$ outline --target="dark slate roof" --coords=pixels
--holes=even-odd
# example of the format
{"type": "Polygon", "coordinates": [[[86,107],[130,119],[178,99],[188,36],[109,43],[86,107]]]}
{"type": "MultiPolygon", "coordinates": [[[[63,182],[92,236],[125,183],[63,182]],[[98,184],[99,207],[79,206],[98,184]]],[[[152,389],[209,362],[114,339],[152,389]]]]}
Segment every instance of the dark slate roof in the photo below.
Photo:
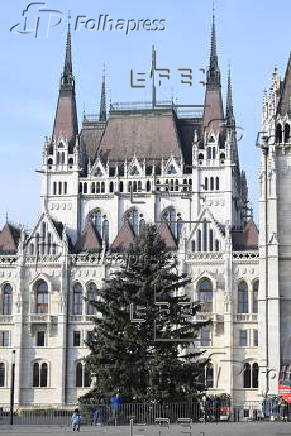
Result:
{"type": "Polygon", "coordinates": [[[135,155],[140,158],[155,159],[167,158],[172,155],[180,159],[182,152],[176,124],[176,116],[172,110],[146,110],[140,111],[137,110],[133,111],[112,111],[100,145],[100,155],[102,159],[118,161],[122,160],[126,157],[131,158],[135,155]]]}
{"type": "Polygon", "coordinates": [[[176,250],[177,248],[177,244],[175,239],[173,236],[169,226],[167,223],[163,223],[158,227],[157,232],[169,250],[176,250]]]}
{"type": "Polygon", "coordinates": [[[111,247],[111,251],[123,251],[123,250],[128,248],[134,241],[134,233],[128,221],[126,221],[119,231],[113,242],[111,247]]]}
{"type": "Polygon", "coordinates": [[[88,251],[95,252],[101,250],[102,246],[102,241],[99,235],[94,226],[90,220],[88,220],[82,233],[77,242],[75,246],[75,251],[79,252],[82,251],[88,251]]]}
{"type": "Polygon", "coordinates": [[[105,129],[106,123],[101,121],[94,122],[84,121],[83,124],[81,133],[80,138],[81,146],[85,153],[88,160],[94,161],[96,156],[97,151],[100,146],[101,139],[105,129]]]}
{"type": "Polygon", "coordinates": [[[59,221],[54,220],[52,219],[53,224],[60,238],[61,239],[62,239],[63,231],[63,223],[59,221]]]}
{"type": "Polygon", "coordinates": [[[284,115],[290,111],[291,86],[291,54],[290,54],[287,65],[286,71],[285,78],[282,85],[281,94],[278,107],[278,112],[282,115],[284,115]]]}
{"type": "Polygon", "coordinates": [[[5,254],[13,254],[17,252],[18,245],[20,237],[20,229],[16,228],[16,227],[8,223],[6,223],[0,233],[0,253],[5,254]]]}
{"type": "Polygon", "coordinates": [[[191,163],[191,154],[194,131],[196,129],[199,136],[201,125],[201,118],[178,118],[175,112],[171,109],[141,109],[137,110],[111,110],[108,122],[96,121],[84,120],[81,132],[81,144],[86,153],[87,159],[95,160],[97,151],[102,160],[123,161],[126,157],[131,159],[134,155],[139,158],[144,158],[148,160],[158,160],[172,156],[179,158],[183,157],[186,163],[191,163]]]}
{"type": "Polygon", "coordinates": [[[236,250],[247,250],[258,249],[258,231],[257,227],[251,219],[246,225],[243,231],[241,232],[232,232],[233,249],[236,250]]]}

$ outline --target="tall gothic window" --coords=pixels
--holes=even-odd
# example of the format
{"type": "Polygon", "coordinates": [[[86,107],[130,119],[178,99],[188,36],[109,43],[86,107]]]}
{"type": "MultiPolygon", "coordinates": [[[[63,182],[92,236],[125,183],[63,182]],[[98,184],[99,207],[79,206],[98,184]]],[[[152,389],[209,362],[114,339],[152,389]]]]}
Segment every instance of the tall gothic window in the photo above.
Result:
{"type": "Polygon", "coordinates": [[[213,364],[207,364],[205,368],[205,383],[206,389],[214,388],[214,369],[213,364]]]}
{"type": "MultiPolygon", "coordinates": [[[[95,283],[91,282],[87,285],[87,299],[91,301],[96,301],[97,295],[97,288],[95,283]]],[[[96,308],[89,303],[89,301],[87,301],[86,308],[86,314],[89,315],[95,315],[96,313],[96,308]]]]}
{"type": "Polygon", "coordinates": [[[204,312],[213,312],[213,286],[210,280],[206,278],[200,281],[198,285],[199,296],[199,300],[201,304],[201,311],[204,312]]]}
{"type": "Polygon", "coordinates": [[[48,286],[46,282],[42,280],[37,283],[36,288],[36,313],[48,313],[48,286]]]}
{"type": "Polygon", "coordinates": [[[107,220],[105,215],[102,216],[101,211],[99,208],[97,208],[89,214],[90,219],[98,233],[100,237],[104,240],[105,246],[107,249],[109,245],[109,221],[107,220]]]}
{"type": "Polygon", "coordinates": [[[4,363],[0,363],[0,387],[5,387],[5,365],[4,363]]]}
{"type": "Polygon", "coordinates": [[[6,284],[4,287],[3,292],[3,315],[11,315],[12,311],[12,288],[10,284],[6,284]]]}
{"type": "Polygon", "coordinates": [[[277,124],[276,129],[276,142],[278,143],[282,143],[282,126],[281,124],[277,124]]]}
{"type": "Polygon", "coordinates": [[[73,305],[72,309],[73,315],[82,315],[82,287],[80,283],[75,283],[73,287],[73,305]]]}
{"type": "Polygon", "coordinates": [[[243,281],[239,283],[238,288],[238,313],[248,313],[249,309],[248,304],[248,286],[246,282],[243,281]]]}
{"type": "Polygon", "coordinates": [[[258,313],[258,292],[259,282],[257,279],[253,284],[252,305],[252,309],[253,313],[258,313]]]}
{"type": "Polygon", "coordinates": [[[47,363],[39,363],[35,362],[33,366],[33,387],[47,387],[48,383],[48,367],[47,363]]]}
{"type": "Polygon", "coordinates": [[[125,220],[129,220],[128,221],[130,224],[135,235],[139,234],[139,211],[136,209],[130,209],[130,210],[126,212],[124,216],[125,220]]]}
{"type": "Polygon", "coordinates": [[[177,214],[175,209],[173,207],[169,207],[163,212],[162,216],[162,220],[168,223],[169,226],[171,230],[172,234],[176,239],[178,241],[180,240],[182,229],[182,219],[179,214],[177,214]]]}
{"type": "Polygon", "coordinates": [[[82,376],[83,370],[82,365],[79,361],[76,365],[76,387],[82,387],[82,376]]]}
{"type": "Polygon", "coordinates": [[[258,388],[258,379],[259,367],[257,363],[249,364],[251,363],[246,363],[244,364],[243,377],[243,388],[258,388]]]}
{"type": "Polygon", "coordinates": [[[290,136],[290,126],[289,124],[285,124],[285,135],[284,142],[287,143],[289,142],[290,136]]]}

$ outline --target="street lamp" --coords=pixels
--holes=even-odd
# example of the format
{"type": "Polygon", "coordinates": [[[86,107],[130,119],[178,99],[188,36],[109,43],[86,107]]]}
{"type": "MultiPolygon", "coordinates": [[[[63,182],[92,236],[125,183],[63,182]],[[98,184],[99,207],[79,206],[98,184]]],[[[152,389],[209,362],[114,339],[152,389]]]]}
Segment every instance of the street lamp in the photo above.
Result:
{"type": "Polygon", "coordinates": [[[14,399],[15,381],[15,350],[12,351],[11,368],[11,378],[10,397],[10,425],[13,425],[14,413],[14,399]]]}

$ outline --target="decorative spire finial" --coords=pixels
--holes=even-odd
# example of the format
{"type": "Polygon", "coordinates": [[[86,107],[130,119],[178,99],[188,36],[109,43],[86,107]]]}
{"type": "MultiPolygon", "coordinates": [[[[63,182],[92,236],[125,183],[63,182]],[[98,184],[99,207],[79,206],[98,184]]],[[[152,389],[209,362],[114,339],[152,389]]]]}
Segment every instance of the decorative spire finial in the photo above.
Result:
{"type": "Polygon", "coordinates": [[[220,88],[220,73],[218,64],[218,60],[216,44],[216,36],[215,17],[214,4],[213,6],[213,12],[211,30],[210,52],[210,56],[209,67],[207,73],[207,80],[206,85],[209,86],[215,87],[219,86],[220,88]]]}
{"type": "Polygon", "coordinates": [[[100,104],[99,121],[106,121],[106,96],[105,77],[105,64],[103,65],[102,80],[101,93],[100,104]]]}
{"type": "Polygon", "coordinates": [[[233,125],[234,123],[233,103],[232,94],[232,88],[231,77],[230,64],[228,67],[228,85],[227,90],[226,105],[225,114],[227,121],[227,123],[233,125]]]}
{"type": "Polygon", "coordinates": [[[5,221],[6,219],[6,223],[7,225],[9,221],[8,212],[8,211],[6,211],[6,216],[5,221]]]}

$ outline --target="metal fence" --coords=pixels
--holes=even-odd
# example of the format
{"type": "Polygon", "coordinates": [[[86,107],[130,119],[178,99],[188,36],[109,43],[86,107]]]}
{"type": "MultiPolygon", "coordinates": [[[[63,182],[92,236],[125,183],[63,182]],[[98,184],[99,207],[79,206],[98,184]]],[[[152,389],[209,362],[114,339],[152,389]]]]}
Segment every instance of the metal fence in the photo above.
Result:
{"type": "MultiPolygon", "coordinates": [[[[291,421],[291,404],[270,400],[271,401],[244,403],[243,404],[225,403],[215,399],[210,401],[192,401],[164,403],[124,403],[116,405],[108,404],[97,404],[79,405],[78,408],[82,417],[81,421],[82,425],[129,425],[131,420],[135,423],[144,423],[148,425],[155,424],[161,419],[168,419],[170,423],[176,423],[183,418],[191,420],[192,423],[199,422],[205,423],[212,422],[242,422],[255,421],[259,422],[264,421],[291,421]]],[[[70,426],[72,414],[76,406],[72,406],[72,408],[57,409],[40,407],[28,408],[20,407],[14,409],[14,425],[49,425],[70,426]]],[[[0,407],[0,426],[3,424],[9,425],[10,419],[10,412],[9,407],[0,407]]]]}

